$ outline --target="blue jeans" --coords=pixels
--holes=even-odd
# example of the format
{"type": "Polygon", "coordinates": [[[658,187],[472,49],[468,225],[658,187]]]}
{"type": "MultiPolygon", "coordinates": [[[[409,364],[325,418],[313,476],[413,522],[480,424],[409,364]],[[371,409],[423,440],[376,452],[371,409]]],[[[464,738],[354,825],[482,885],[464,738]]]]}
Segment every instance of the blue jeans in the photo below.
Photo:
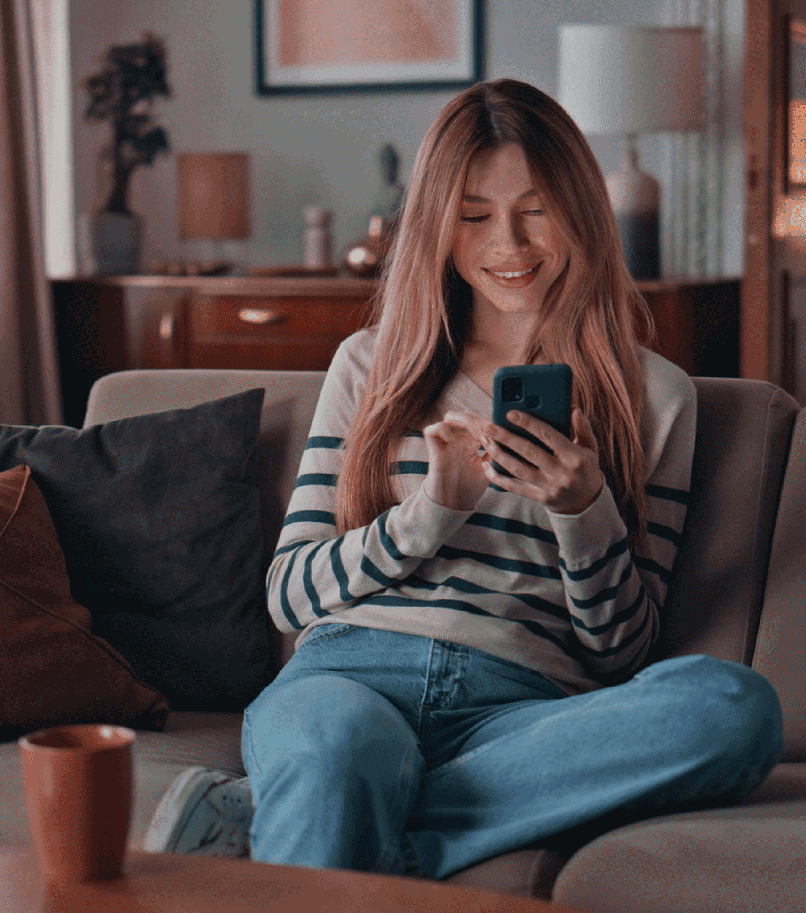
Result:
{"type": "Polygon", "coordinates": [[[256,807],[251,832],[252,858],[266,862],[416,875],[438,879],[483,860],[600,820],[616,825],[691,806],[736,802],[761,783],[778,759],[782,744],[781,708],[775,691],[763,677],[742,665],[694,654],[652,664],[625,684],[569,697],[539,674],[477,650],[422,637],[332,623],[317,628],[272,683],[246,708],[241,747],[256,807]]]}

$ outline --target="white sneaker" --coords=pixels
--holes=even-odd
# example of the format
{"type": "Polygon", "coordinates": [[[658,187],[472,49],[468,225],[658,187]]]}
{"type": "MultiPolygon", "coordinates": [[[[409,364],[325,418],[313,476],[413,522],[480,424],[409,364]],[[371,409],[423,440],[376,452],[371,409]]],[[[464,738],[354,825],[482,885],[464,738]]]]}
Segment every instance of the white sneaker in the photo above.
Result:
{"type": "Polygon", "coordinates": [[[216,771],[197,766],[187,769],[174,780],[157,807],[144,839],[145,852],[152,852],[244,857],[250,854],[250,828],[253,815],[252,796],[248,778],[236,779],[216,771]]]}

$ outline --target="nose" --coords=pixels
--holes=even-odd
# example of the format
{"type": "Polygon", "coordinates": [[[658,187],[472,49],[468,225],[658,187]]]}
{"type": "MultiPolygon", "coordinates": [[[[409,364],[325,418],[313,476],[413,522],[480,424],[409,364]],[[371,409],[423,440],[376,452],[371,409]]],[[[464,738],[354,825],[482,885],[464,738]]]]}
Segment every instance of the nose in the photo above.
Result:
{"type": "Polygon", "coordinates": [[[520,251],[529,246],[529,238],[522,220],[519,215],[504,212],[499,215],[494,224],[491,241],[495,251],[502,254],[513,251],[520,251]]]}

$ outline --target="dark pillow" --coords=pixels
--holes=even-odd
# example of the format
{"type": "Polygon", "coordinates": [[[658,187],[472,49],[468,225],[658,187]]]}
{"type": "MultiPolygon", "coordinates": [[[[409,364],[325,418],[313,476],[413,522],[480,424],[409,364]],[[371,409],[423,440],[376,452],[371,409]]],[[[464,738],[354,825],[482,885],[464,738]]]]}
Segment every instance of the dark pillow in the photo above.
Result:
{"type": "Polygon", "coordinates": [[[28,465],[46,501],[64,553],[73,597],[91,612],[94,632],[123,654],[143,680],[160,689],[174,709],[241,710],[271,679],[273,670],[261,560],[263,551],[257,457],[257,442],[264,389],[256,389],[190,408],[128,418],[86,428],[0,426],[0,470],[22,463],[28,465]]]}
{"type": "Polygon", "coordinates": [[[72,598],[62,551],[44,500],[27,467],[22,466],[0,473],[0,670],[0,739],[11,739],[31,730],[56,725],[91,722],[129,725],[143,729],[163,729],[170,707],[162,694],[140,681],[127,661],[104,640],[90,633],[91,613],[72,598]]]}

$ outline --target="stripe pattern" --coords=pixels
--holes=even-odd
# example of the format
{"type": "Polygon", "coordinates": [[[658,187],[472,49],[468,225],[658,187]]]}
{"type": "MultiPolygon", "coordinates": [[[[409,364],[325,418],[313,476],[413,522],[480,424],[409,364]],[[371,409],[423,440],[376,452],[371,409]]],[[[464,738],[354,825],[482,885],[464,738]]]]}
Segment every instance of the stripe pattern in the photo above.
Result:
{"type": "MultiPolygon", "coordinates": [[[[326,378],[278,545],[267,578],[268,608],[276,624],[284,632],[302,632],[298,646],[315,625],[337,621],[431,637],[471,646],[540,672],[569,694],[587,691],[625,679],[639,669],[660,629],[660,614],[685,518],[693,448],[696,401],[691,380],[657,355],[647,362],[656,375],[646,387],[656,392],[646,405],[653,410],[645,424],[659,436],[646,442],[654,466],[648,482],[649,529],[639,552],[631,554],[625,526],[608,488],[588,510],[576,517],[553,515],[538,503],[490,486],[472,512],[453,511],[433,503],[421,489],[429,464],[423,434],[404,436],[389,470],[400,502],[364,528],[336,535],[333,495],[343,459],[343,444],[369,364],[370,340],[365,330],[343,343],[326,378]]],[[[456,409],[457,391],[452,389],[450,407],[456,409]]]]}

